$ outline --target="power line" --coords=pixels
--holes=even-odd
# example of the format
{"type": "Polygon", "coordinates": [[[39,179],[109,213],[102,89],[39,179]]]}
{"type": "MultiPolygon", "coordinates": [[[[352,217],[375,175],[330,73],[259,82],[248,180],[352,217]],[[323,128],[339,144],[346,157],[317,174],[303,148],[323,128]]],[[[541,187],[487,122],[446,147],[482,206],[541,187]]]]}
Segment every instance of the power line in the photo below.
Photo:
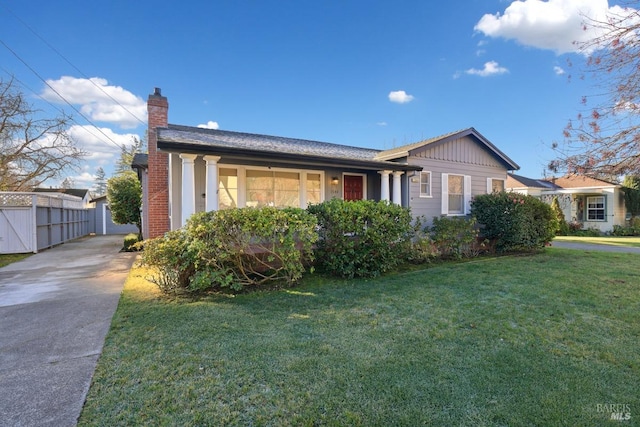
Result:
{"type": "Polygon", "coordinates": [[[135,119],[143,125],[145,126],[148,124],[142,120],[108,93],[100,86],[95,83],[95,82],[72,63],[60,52],[53,46],[48,42],[41,36],[30,26],[5,5],[2,4],[5,10],[6,10],[16,19],[39,39],[73,68],[90,82],[104,94],[133,117],[135,119]]]}
{"type": "Polygon", "coordinates": [[[2,40],[0,38],[0,43],[8,50],[21,62],[31,71],[47,86],[61,99],[70,107],[75,111],[89,123],[93,126],[109,141],[116,147],[121,148],[121,146],[112,139],[87,117],[81,112],[56,90],[32,67],[24,60],[2,40]]]}
{"type": "MultiPolygon", "coordinates": [[[[20,85],[28,90],[39,98],[47,103],[54,109],[67,118],[67,115],[64,110],[63,110],[38,93],[6,69],[0,65],[0,69],[10,76],[13,80],[17,81],[20,85]]],[[[85,127],[71,116],[68,116],[70,120],[83,128],[87,132],[92,136],[99,140],[101,140],[100,136],[97,135],[90,131],[90,127],[85,127]]],[[[121,147],[118,143],[118,147],[121,148],[121,147]]]]}

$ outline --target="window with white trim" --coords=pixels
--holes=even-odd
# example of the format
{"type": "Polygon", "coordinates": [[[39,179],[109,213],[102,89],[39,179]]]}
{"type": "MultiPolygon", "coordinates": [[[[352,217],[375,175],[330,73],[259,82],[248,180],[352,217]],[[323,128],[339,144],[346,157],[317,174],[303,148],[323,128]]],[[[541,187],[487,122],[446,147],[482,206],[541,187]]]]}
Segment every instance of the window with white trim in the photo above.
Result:
{"type": "Polygon", "coordinates": [[[431,172],[426,171],[424,171],[420,173],[420,197],[431,197],[431,172]]]}
{"type": "Polygon", "coordinates": [[[505,181],[504,179],[494,178],[487,178],[487,192],[488,194],[497,193],[505,191],[505,181]]]}
{"type": "Polygon", "coordinates": [[[296,172],[292,172],[265,170],[246,170],[246,176],[247,206],[259,207],[264,206],[287,207],[300,207],[300,174],[296,172]]]}
{"type": "Polygon", "coordinates": [[[441,211],[442,215],[467,215],[470,211],[471,195],[472,197],[471,186],[471,176],[465,175],[459,175],[443,173],[441,185],[441,211]]]}
{"type": "Polygon", "coordinates": [[[588,221],[606,221],[605,196],[591,196],[587,198],[587,208],[586,212],[588,221]]]}
{"type": "Polygon", "coordinates": [[[236,169],[226,168],[219,168],[219,183],[218,187],[219,209],[225,209],[236,208],[238,205],[238,178],[236,169]]]}

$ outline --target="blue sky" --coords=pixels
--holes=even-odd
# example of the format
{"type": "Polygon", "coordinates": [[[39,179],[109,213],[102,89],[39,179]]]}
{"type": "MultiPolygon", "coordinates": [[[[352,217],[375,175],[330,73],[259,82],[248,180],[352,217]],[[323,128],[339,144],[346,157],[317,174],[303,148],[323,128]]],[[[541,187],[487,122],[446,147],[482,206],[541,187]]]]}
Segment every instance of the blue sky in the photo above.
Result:
{"type": "Polygon", "coordinates": [[[562,128],[582,110],[581,97],[597,91],[588,80],[581,80],[585,56],[574,51],[573,42],[593,35],[582,30],[583,16],[600,17],[619,2],[600,0],[562,0],[534,1],[468,0],[464,2],[307,0],[266,0],[155,2],[145,0],[100,2],[0,0],[0,78],[7,80],[12,74],[34,105],[52,115],[58,107],[74,115],[76,122],[69,133],[91,153],[80,171],[69,172],[77,187],[91,187],[97,167],[102,166],[110,177],[119,152],[115,144],[130,143],[132,135],[144,136],[147,96],[158,86],[170,102],[169,121],[176,124],[217,126],[226,130],[276,135],[383,149],[413,142],[473,126],[521,166],[520,174],[538,178],[554,155],[549,146],[555,141],[562,142],[562,128]],[[76,113],[58,94],[83,114],[76,113]]]}

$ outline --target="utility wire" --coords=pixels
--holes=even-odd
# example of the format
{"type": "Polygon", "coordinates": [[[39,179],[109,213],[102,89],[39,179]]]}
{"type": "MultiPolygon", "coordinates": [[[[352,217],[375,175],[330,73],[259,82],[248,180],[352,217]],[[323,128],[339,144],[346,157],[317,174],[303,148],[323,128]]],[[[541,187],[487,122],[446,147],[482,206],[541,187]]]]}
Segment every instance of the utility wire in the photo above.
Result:
{"type": "MultiPolygon", "coordinates": [[[[66,117],[67,115],[64,110],[55,105],[51,102],[35,91],[25,83],[19,79],[12,73],[0,65],[0,69],[6,73],[12,79],[19,83],[19,84],[50,105],[54,109],[66,117]]],[[[97,135],[91,131],[91,127],[84,126],[80,123],[72,116],[69,116],[70,120],[80,126],[88,133],[92,136],[99,140],[101,140],[100,136],[97,135]]],[[[122,146],[118,145],[120,148],[122,146]]]]}
{"type": "Polygon", "coordinates": [[[5,5],[2,4],[5,10],[6,10],[16,19],[30,31],[39,39],[73,68],[84,77],[88,80],[105,95],[122,108],[128,113],[135,119],[143,125],[145,126],[148,124],[142,120],[104,90],[101,86],[97,84],[77,67],[72,63],[60,52],[53,46],[48,42],[41,36],[30,26],[5,5]]]}
{"type": "Polygon", "coordinates": [[[8,50],[21,62],[31,71],[47,86],[61,99],[89,123],[93,126],[109,141],[116,147],[121,148],[121,146],[117,143],[103,131],[94,123],[73,105],[63,96],[46,81],[39,73],[24,60],[2,40],[0,38],[0,43],[8,50]]]}

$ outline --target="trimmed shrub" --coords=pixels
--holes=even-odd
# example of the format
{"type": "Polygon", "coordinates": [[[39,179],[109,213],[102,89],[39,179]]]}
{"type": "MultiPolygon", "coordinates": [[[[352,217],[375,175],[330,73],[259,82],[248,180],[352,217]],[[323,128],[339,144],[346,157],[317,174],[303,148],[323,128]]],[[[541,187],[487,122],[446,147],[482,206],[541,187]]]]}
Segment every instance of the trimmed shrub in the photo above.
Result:
{"type": "Polygon", "coordinates": [[[407,261],[416,264],[421,264],[428,263],[440,256],[440,253],[429,233],[429,228],[424,226],[424,217],[420,217],[415,220],[413,234],[411,241],[409,252],[407,256],[407,261]]]}
{"type": "Polygon", "coordinates": [[[558,229],[556,232],[557,235],[565,235],[569,234],[569,226],[566,220],[563,212],[560,206],[558,197],[554,196],[551,204],[551,208],[558,221],[558,229]]]}
{"type": "Polygon", "coordinates": [[[491,243],[498,252],[541,249],[552,241],[558,228],[558,221],[550,206],[536,198],[531,196],[514,193],[501,192],[476,196],[472,202],[472,213],[480,225],[480,235],[491,243]]]}
{"type": "Polygon", "coordinates": [[[444,257],[450,257],[458,259],[477,256],[480,252],[480,248],[477,241],[478,235],[478,230],[475,218],[457,217],[434,217],[431,229],[431,235],[434,243],[440,254],[444,257]]]}
{"type": "Polygon", "coordinates": [[[196,260],[194,275],[191,279],[190,288],[196,291],[218,286],[230,288],[236,292],[247,286],[254,286],[276,281],[294,282],[301,278],[305,270],[305,264],[310,264],[313,260],[313,246],[317,239],[315,218],[304,210],[297,208],[280,209],[272,207],[232,209],[195,214],[187,222],[186,231],[190,240],[189,250],[193,252],[196,260]]]}
{"type": "Polygon", "coordinates": [[[308,211],[317,217],[319,232],[316,256],[318,266],[331,274],[346,278],[361,277],[375,277],[392,269],[407,260],[413,234],[412,217],[409,209],[393,204],[368,200],[352,201],[344,201],[340,199],[334,199],[309,207],[308,211]]]}
{"type": "Polygon", "coordinates": [[[154,271],[147,279],[158,286],[163,293],[175,293],[189,289],[190,280],[195,271],[195,260],[192,253],[188,251],[189,242],[185,230],[179,229],[180,230],[169,231],[162,236],[144,241],[144,249],[141,256],[141,264],[145,266],[151,267],[154,271]]]}
{"type": "Polygon", "coordinates": [[[305,271],[305,266],[313,261],[313,245],[317,239],[315,218],[304,210],[295,208],[279,209],[272,207],[235,209],[193,214],[183,229],[172,231],[159,238],[145,241],[142,263],[155,268],[156,272],[150,279],[164,292],[171,293],[182,291],[196,292],[217,288],[227,288],[238,292],[247,286],[255,286],[270,282],[282,281],[290,283],[299,279],[305,271]]]}
{"type": "Polygon", "coordinates": [[[131,234],[127,234],[124,238],[123,249],[125,251],[131,252],[139,250],[139,246],[135,245],[140,241],[139,235],[135,233],[129,233],[131,234]]]}

